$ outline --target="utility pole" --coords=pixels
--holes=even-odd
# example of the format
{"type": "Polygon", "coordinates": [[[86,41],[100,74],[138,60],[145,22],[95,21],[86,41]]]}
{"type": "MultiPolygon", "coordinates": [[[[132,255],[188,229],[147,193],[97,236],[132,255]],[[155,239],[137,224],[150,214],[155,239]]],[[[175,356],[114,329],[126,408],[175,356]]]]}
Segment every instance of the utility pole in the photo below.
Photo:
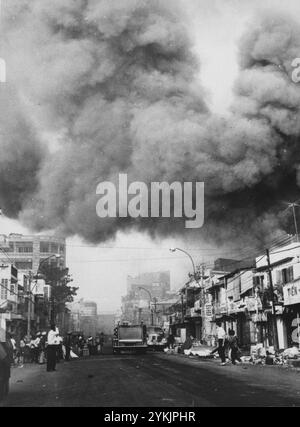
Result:
{"type": "Polygon", "coordinates": [[[297,242],[299,241],[298,232],[297,222],[296,217],[295,210],[295,206],[300,206],[295,204],[295,203],[292,203],[293,214],[294,220],[295,229],[297,242]]]}
{"type": "Polygon", "coordinates": [[[31,289],[32,277],[32,273],[30,270],[28,277],[28,292],[27,290],[28,298],[28,304],[27,323],[27,334],[28,338],[30,337],[31,333],[31,300],[32,294],[31,289]]]}
{"type": "Polygon", "coordinates": [[[271,294],[272,314],[273,337],[274,341],[274,349],[278,351],[279,346],[278,337],[277,325],[276,318],[276,312],[275,305],[274,290],[272,277],[272,273],[270,259],[269,249],[266,249],[266,253],[268,268],[268,273],[270,286],[271,294]]]}

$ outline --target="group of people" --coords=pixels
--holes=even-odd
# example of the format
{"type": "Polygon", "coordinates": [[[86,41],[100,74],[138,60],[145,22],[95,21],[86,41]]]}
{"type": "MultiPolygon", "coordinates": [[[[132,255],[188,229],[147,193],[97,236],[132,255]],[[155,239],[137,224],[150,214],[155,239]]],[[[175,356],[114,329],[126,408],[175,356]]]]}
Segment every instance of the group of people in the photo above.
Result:
{"type": "Polygon", "coordinates": [[[47,364],[47,370],[54,370],[48,366],[50,361],[50,365],[53,366],[53,359],[55,359],[55,364],[59,362],[63,359],[70,362],[70,357],[72,342],[71,332],[69,332],[63,339],[55,325],[51,325],[50,333],[44,332],[38,332],[31,336],[24,336],[17,342],[13,335],[9,335],[9,343],[12,350],[12,365],[22,367],[26,363],[47,364]]]}
{"type": "Polygon", "coordinates": [[[82,335],[79,335],[73,338],[73,346],[74,350],[80,357],[97,355],[101,355],[103,352],[103,348],[105,340],[105,336],[103,332],[100,333],[102,334],[95,336],[97,337],[90,336],[86,338],[82,335]]]}
{"type": "MultiPolygon", "coordinates": [[[[217,330],[217,339],[218,345],[215,349],[210,352],[210,354],[218,353],[221,360],[221,365],[226,365],[226,353],[234,366],[237,362],[241,362],[240,358],[241,354],[237,337],[233,329],[229,329],[227,334],[222,326],[221,322],[216,322],[217,330]]],[[[180,348],[179,352],[184,352],[184,350],[188,350],[193,347],[194,342],[194,338],[192,335],[188,335],[185,341],[180,348]]],[[[176,341],[175,337],[172,333],[170,333],[167,340],[167,348],[173,350],[176,341]]]]}
{"type": "Polygon", "coordinates": [[[216,322],[217,330],[218,346],[210,353],[214,354],[217,351],[221,360],[221,365],[226,365],[226,350],[228,351],[228,355],[231,360],[232,364],[236,365],[236,361],[241,362],[240,356],[241,354],[239,347],[238,340],[235,333],[234,329],[229,329],[228,335],[222,326],[220,322],[216,322]]]}
{"type": "Polygon", "coordinates": [[[45,363],[45,352],[47,340],[47,332],[39,332],[30,337],[26,336],[22,337],[18,343],[16,341],[13,335],[10,335],[10,343],[12,348],[13,354],[13,363],[22,367],[24,363],[38,363],[42,364],[45,363]]]}

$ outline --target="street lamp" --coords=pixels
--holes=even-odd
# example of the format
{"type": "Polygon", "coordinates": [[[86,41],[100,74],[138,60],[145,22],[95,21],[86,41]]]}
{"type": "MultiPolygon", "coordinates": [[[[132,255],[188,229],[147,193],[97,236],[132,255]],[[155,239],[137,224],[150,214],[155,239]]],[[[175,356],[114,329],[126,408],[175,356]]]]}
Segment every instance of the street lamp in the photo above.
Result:
{"type": "Polygon", "coordinates": [[[193,271],[194,277],[198,285],[200,286],[200,285],[197,278],[196,270],[194,261],[191,255],[186,251],[180,248],[169,248],[170,252],[173,252],[180,251],[187,255],[191,261],[193,267],[193,271]]]}
{"type": "Polygon", "coordinates": [[[154,326],[154,311],[156,314],[156,299],[152,297],[152,296],[151,292],[147,289],[141,286],[139,286],[138,289],[143,290],[148,293],[149,297],[149,308],[151,311],[151,326],[154,326]],[[153,309],[151,307],[151,302],[154,301],[155,307],[153,313],[153,309]]]}
{"type": "MultiPolygon", "coordinates": [[[[27,325],[27,336],[30,337],[31,333],[31,303],[32,301],[31,296],[33,296],[33,292],[34,288],[38,285],[37,281],[39,277],[39,273],[41,273],[41,267],[45,262],[54,257],[57,259],[61,258],[61,255],[57,254],[52,254],[46,258],[41,261],[40,262],[35,276],[33,276],[31,270],[29,273],[29,280],[28,289],[29,287],[28,294],[28,304],[27,325]],[[33,277],[36,281],[35,285],[31,288],[32,279],[33,277]]],[[[52,317],[52,309],[51,311],[51,319],[52,317]]]]}

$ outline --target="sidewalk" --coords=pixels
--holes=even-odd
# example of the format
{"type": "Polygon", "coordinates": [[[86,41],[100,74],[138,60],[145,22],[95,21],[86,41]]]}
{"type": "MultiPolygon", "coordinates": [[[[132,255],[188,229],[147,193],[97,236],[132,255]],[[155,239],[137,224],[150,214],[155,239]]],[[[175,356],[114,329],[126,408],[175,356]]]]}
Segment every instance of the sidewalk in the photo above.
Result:
{"type": "Polygon", "coordinates": [[[226,366],[220,366],[221,364],[219,357],[215,358],[202,357],[191,355],[187,355],[180,353],[174,353],[170,354],[166,353],[159,353],[166,357],[170,357],[179,359],[184,360],[189,360],[198,362],[213,366],[217,366],[223,369],[230,366],[235,367],[240,367],[244,369],[259,369],[280,370],[286,372],[296,373],[300,373],[300,363],[299,359],[297,360],[290,359],[288,365],[277,365],[255,364],[247,362],[241,362],[236,365],[232,365],[231,361],[228,359],[226,359],[226,366]]]}

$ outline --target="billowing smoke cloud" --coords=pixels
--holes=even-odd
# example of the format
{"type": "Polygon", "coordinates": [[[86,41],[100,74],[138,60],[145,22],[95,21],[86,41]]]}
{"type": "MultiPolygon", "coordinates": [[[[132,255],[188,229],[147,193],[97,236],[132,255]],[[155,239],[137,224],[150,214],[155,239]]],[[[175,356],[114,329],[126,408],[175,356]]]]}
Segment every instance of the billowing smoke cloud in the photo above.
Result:
{"type": "Polygon", "coordinates": [[[22,210],[24,206],[33,195],[36,190],[38,181],[37,174],[46,151],[39,142],[35,128],[32,125],[30,119],[26,116],[16,93],[5,86],[1,84],[0,97],[0,182],[0,205],[7,215],[11,217],[17,217],[18,212],[22,210]]]}
{"type": "MultiPolygon", "coordinates": [[[[100,181],[114,180],[118,172],[125,172],[133,179],[148,183],[152,181],[204,181],[206,186],[206,226],[200,232],[216,240],[235,240],[243,234],[256,241],[277,233],[282,225],[274,209],[279,199],[297,195],[297,174],[299,169],[300,89],[291,79],[291,61],[300,54],[300,26],[287,18],[265,18],[245,35],[240,44],[241,72],[235,87],[235,99],[228,119],[217,117],[207,108],[205,91],[198,83],[199,64],[193,53],[183,13],[174,0],[72,0],[47,2],[40,0],[10,0],[6,10],[7,58],[11,80],[17,91],[27,117],[31,117],[31,126],[42,135],[47,132],[56,135],[54,147],[41,158],[41,151],[33,136],[29,145],[20,138],[18,143],[26,152],[35,166],[33,174],[26,174],[28,192],[19,191],[20,199],[15,205],[8,196],[3,203],[10,215],[20,215],[21,220],[35,229],[58,229],[67,234],[78,234],[91,241],[101,241],[114,235],[119,228],[134,227],[148,229],[151,234],[184,232],[184,225],[174,221],[150,220],[100,220],[96,215],[96,186],[100,181]]],[[[23,180],[12,175],[8,178],[15,186],[23,180]]]]}

